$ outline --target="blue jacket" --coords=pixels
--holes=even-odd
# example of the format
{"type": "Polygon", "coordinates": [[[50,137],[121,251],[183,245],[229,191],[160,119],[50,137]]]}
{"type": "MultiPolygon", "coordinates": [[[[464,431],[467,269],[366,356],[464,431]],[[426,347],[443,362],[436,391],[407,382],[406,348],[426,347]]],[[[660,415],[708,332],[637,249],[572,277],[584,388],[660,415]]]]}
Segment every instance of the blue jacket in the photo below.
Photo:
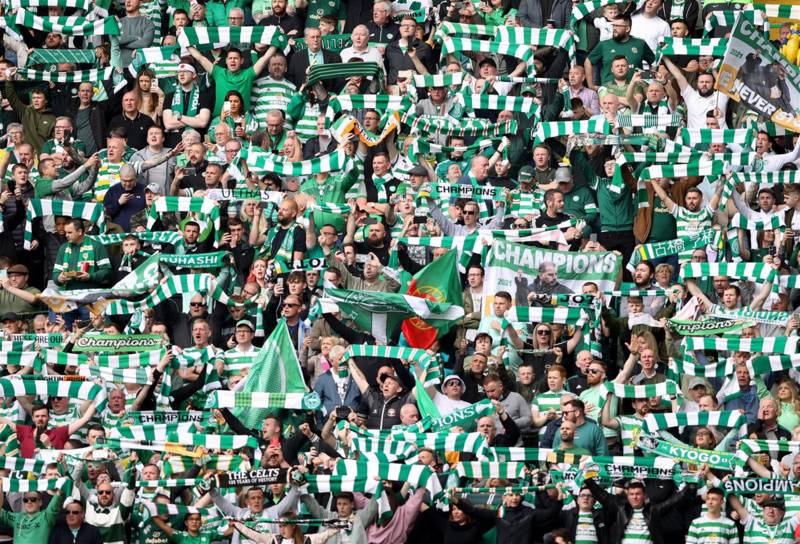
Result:
{"type": "Polygon", "coordinates": [[[137,213],[145,208],[145,188],[143,184],[137,183],[132,190],[133,196],[129,201],[122,206],[119,205],[119,200],[124,192],[123,184],[119,183],[109,188],[105,196],[103,202],[107,219],[123,228],[123,232],[129,232],[131,218],[137,213]]]}
{"type": "Polygon", "coordinates": [[[322,425],[325,419],[337,406],[344,405],[356,409],[361,401],[361,392],[351,376],[348,378],[347,391],[344,402],[342,403],[330,369],[320,376],[315,383],[314,389],[318,394],[322,402],[322,411],[317,413],[319,424],[322,425]]]}

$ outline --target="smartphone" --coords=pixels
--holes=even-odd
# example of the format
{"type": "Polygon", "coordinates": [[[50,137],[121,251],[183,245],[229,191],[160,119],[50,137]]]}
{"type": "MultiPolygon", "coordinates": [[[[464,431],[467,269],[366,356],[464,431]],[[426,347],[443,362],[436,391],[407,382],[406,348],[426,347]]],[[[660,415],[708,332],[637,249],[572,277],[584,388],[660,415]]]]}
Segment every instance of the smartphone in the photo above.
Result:
{"type": "Polygon", "coordinates": [[[230,113],[231,111],[231,102],[229,101],[224,101],[222,110],[226,112],[226,113],[230,113]]]}
{"type": "Polygon", "coordinates": [[[414,224],[426,224],[427,222],[427,217],[425,216],[419,216],[415,215],[413,221],[414,224]]]}
{"type": "Polygon", "coordinates": [[[196,172],[196,167],[188,166],[184,168],[185,175],[190,176],[196,175],[197,171],[196,172]]]}
{"type": "Polygon", "coordinates": [[[336,417],[337,421],[347,420],[351,411],[349,407],[345,406],[337,406],[335,409],[336,417]]]}
{"type": "Polygon", "coordinates": [[[63,141],[66,143],[71,143],[72,139],[72,130],[70,129],[65,129],[63,132],[63,141]]]}
{"type": "Polygon", "coordinates": [[[270,202],[268,201],[259,201],[258,203],[258,207],[263,210],[268,209],[270,206],[270,202]]]}

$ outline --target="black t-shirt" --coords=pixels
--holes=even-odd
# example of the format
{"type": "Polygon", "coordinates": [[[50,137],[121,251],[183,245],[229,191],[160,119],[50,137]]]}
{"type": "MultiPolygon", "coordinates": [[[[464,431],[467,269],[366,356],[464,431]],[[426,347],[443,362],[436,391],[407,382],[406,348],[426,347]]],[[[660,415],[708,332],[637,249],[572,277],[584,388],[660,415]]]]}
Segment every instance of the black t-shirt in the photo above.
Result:
{"type": "Polygon", "coordinates": [[[179,187],[182,189],[206,190],[207,189],[204,177],[204,173],[208,165],[208,162],[204,160],[200,165],[195,166],[191,164],[187,164],[183,171],[190,169],[185,177],[181,179],[179,187]],[[190,172],[192,168],[194,168],[194,173],[190,172]]]}
{"type": "MultiPolygon", "coordinates": [[[[168,110],[171,109],[176,92],[182,92],[182,110],[180,113],[187,116],[190,105],[190,96],[191,92],[184,91],[179,86],[175,93],[172,93],[166,96],[164,102],[164,110],[168,110]]],[[[213,93],[208,90],[202,90],[201,88],[198,98],[198,113],[203,109],[208,109],[210,112],[213,111],[214,99],[213,93]]]]}
{"type": "Polygon", "coordinates": [[[292,230],[294,238],[292,251],[305,253],[307,249],[304,230],[301,226],[293,229],[279,229],[272,242],[270,250],[272,256],[276,255],[282,244],[289,230],[292,230]]]}
{"type": "Polygon", "coordinates": [[[372,246],[365,242],[354,242],[354,246],[357,254],[367,256],[371,253],[374,253],[383,266],[388,266],[390,253],[390,247],[388,243],[384,242],[384,246],[380,248],[372,246]]]}

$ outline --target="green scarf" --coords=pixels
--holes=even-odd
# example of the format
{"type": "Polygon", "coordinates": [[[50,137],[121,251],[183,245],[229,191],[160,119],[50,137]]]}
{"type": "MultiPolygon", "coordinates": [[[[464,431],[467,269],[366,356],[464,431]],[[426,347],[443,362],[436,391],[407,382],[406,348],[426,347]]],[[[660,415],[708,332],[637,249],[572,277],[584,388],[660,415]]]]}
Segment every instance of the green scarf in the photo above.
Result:
{"type": "Polygon", "coordinates": [[[176,90],[173,96],[173,100],[171,106],[171,111],[180,113],[192,117],[197,115],[199,111],[199,90],[197,85],[193,84],[189,92],[188,105],[188,109],[185,109],[183,101],[183,96],[184,92],[183,88],[179,86],[176,90]]]}

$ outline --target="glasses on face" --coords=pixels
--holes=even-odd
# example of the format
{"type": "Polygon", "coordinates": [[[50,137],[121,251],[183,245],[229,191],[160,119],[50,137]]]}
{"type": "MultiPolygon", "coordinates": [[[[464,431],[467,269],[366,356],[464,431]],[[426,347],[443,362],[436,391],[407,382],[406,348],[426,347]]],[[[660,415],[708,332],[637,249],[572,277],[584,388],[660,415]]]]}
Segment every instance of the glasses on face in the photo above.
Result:
{"type": "Polygon", "coordinates": [[[110,495],[114,492],[111,490],[98,490],[97,493],[99,495],[110,495]]]}
{"type": "Polygon", "coordinates": [[[579,495],[579,498],[584,499],[593,499],[593,495],[589,494],[583,494],[583,493],[579,495]]]}
{"type": "Polygon", "coordinates": [[[473,210],[465,210],[461,213],[464,215],[476,215],[477,212],[473,210]]]}
{"type": "Polygon", "coordinates": [[[38,497],[24,497],[23,499],[23,503],[35,503],[39,501],[38,497]]]}
{"type": "Polygon", "coordinates": [[[588,375],[589,374],[600,374],[602,371],[603,370],[591,368],[587,370],[588,375]]]}
{"type": "Polygon", "coordinates": [[[283,305],[284,307],[293,308],[300,307],[300,305],[299,304],[291,303],[284,303],[283,305]]]}
{"type": "Polygon", "coordinates": [[[67,515],[79,515],[83,512],[80,510],[67,510],[65,511],[67,515]]]}
{"type": "Polygon", "coordinates": [[[548,328],[547,330],[539,330],[537,331],[537,335],[542,336],[548,336],[552,333],[551,332],[548,328]]]}
{"type": "Polygon", "coordinates": [[[190,305],[192,307],[202,307],[206,306],[206,303],[202,302],[191,302],[190,305]]]}

